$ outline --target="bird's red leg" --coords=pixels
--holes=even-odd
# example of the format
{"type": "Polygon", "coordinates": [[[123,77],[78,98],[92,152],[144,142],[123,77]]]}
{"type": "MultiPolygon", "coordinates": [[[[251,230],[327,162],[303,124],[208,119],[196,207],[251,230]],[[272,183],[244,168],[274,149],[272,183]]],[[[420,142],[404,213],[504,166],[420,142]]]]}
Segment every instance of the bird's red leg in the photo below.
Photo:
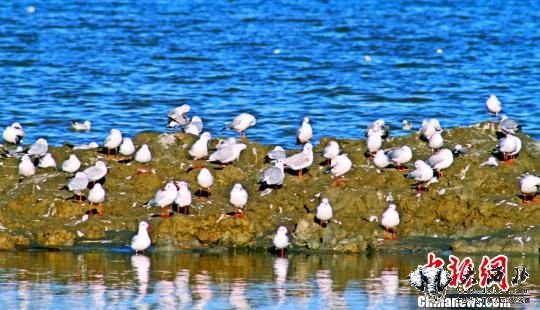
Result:
{"type": "Polygon", "coordinates": [[[103,210],[102,203],[99,203],[99,206],[98,215],[101,216],[103,215],[103,210]]]}
{"type": "Polygon", "coordinates": [[[92,210],[93,202],[90,202],[89,207],[89,216],[93,215],[92,214],[92,210]]]}
{"type": "Polygon", "coordinates": [[[388,228],[385,228],[385,232],[384,237],[385,240],[390,238],[387,236],[388,232],[388,228]]]}
{"type": "Polygon", "coordinates": [[[398,238],[396,233],[396,229],[394,226],[393,232],[392,239],[397,240],[398,238]]]}
{"type": "Polygon", "coordinates": [[[301,179],[303,179],[303,169],[300,169],[299,172],[299,174],[298,174],[301,179]]]}

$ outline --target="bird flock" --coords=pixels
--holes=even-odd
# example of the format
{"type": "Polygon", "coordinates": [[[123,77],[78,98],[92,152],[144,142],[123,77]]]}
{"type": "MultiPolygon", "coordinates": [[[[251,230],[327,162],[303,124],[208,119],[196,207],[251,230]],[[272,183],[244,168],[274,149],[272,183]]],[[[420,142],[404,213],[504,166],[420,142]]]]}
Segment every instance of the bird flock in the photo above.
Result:
{"type": "MultiPolygon", "coordinates": [[[[23,127],[20,123],[15,122],[3,130],[3,138],[6,143],[13,145],[15,149],[4,146],[1,156],[20,158],[18,169],[21,178],[29,178],[36,174],[36,169],[58,169],[73,176],[65,188],[74,194],[74,199],[83,202],[85,193],[88,189],[89,214],[104,215],[103,206],[107,195],[102,181],[108,173],[106,162],[100,159],[86,169],[80,172],[81,162],[74,153],[58,167],[54,157],[48,151],[48,142],[42,137],[24,149],[21,144],[25,135],[23,127]]],[[[212,139],[210,132],[204,131],[203,121],[199,116],[188,117],[191,107],[185,104],[170,111],[167,116],[167,127],[182,134],[190,134],[199,137],[189,148],[188,154],[193,160],[192,169],[200,169],[197,178],[198,189],[196,193],[198,197],[210,199],[214,178],[209,169],[205,167],[205,161],[216,163],[222,167],[238,160],[242,152],[247,149],[246,131],[256,124],[256,117],[247,113],[241,113],[223,128],[239,132],[239,140],[232,138],[218,141],[215,152],[209,155],[209,144],[212,139]]],[[[452,165],[456,157],[465,153],[465,149],[457,144],[453,150],[444,147],[443,128],[436,118],[424,120],[419,131],[420,137],[432,151],[432,155],[425,160],[417,159],[406,177],[415,181],[418,195],[427,190],[428,185],[443,176],[444,171],[452,165]]],[[[312,166],[314,158],[312,140],[313,132],[309,117],[304,117],[296,135],[296,142],[302,146],[301,151],[289,155],[283,147],[277,146],[265,155],[273,164],[262,172],[259,182],[262,186],[277,190],[284,184],[286,169],[296,172],[302,180],[305,170],[312,166]]],[[[383,119],[377,119],[366,127],[366,156],[380,172],[393,167],[402,173],[408,170],[406,164],[412,160],[414,154],[408,145],[383,150],[383,145],[390,136],[390,128],[383,119]]],[[[486,102],[490,122],[493,114],[498,122],[499,139],[493,154],[502,158],[502,164],[512,165],[522,148],[522,141],[516,134],[522,128],[519,124],[505,115],[499,116],[502,111],[502,104],[495,95],[491,95],[486,102]]],[[[120,130],[113,128],[105,138],[102,147],[107,154],[107,160],[128,161],[133,160],[139,164],[137,175],[151,173],[152,152],[147,144],[140,145],[138,149],[130,138],[124,136],[120,130]]],[[[192,199],[190,185],[184,181],[171,181],[155,193],[153,198],[146,202],[145,207],[160,207],[162,218],[170,218],[172,206],[176,206],[178,213],[188,214],[192,199]]],[[[328,168],[323,171],[332,175],[337,186],[346,182],[345,176],[354,166],[347,154],[342,154],[339,143],[332,140],[327,143],[321,154],[328,168]]],[[[373,217],[369,221],[377,221],[385,230],[384,238],[397,239],[396,230],[400,220],[396,204],[390,204],[380,219],[373,217]]],[[[234,211],[232,218],[243,218],[249,198],[248,191],[238,182],[231,188],[229,201],[234,211]]],[[[535,203],[540,184],[540,177],[526,173],[519,179],[519,187],[524,204],[535,203]]],[[[131,246],[136,253],[145,251],[151,244],[147,222],[141,221],[137,233],[133,238],[131,246]]],[[[322,197],[315,213],[315,221],[325,228],[333,217],[333,209],[328,199],[322,197]]],[[[274,246],[282,256],[289,244],[288,229],[280,225],[273,239],[274,246]]],[[[78,122],[73,121],[71,125],[75,131],[91,131],[90,121],[78,122]]],[[[499,162],[496,157],[491,157],[481,165],[498,166],[499,162]]],[[[95,149],[100,146],[96,143],[72,147],[75,149],[95,149]]],[[[411,121],[403,120],[403,128],[412,129],[411,121]]]]}

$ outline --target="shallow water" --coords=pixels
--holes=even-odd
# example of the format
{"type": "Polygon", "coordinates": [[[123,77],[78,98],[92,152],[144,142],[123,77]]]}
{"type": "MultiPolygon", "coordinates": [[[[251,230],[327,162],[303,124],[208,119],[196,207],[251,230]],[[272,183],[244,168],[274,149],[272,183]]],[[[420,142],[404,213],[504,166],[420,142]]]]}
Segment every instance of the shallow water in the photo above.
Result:
{"type": "MultiPolygon", "coordinates": [[[[5,309],[81,308],[83,304],[86,309],[136,308],[140,309],[155,308],[163,309],[194,308],[222,309],[239,308],[270,308],[313,309],[340,308],[366,309],[405,308],[416,306],[419,293],[410,287],[405,277],[419,264],[425,264],[425,257],[416,255],[369,255],[289,254],[287,258],[280,258],[264,253],[188,254],[171,254],[155,253],[148,256],[109,252],[0,252],[0,302],[5,309]]],[[[526,266],[530,275],[527,287],[538,297],[538,289],[540,264],[537,257],[518,258],[510,258],[509,267],[520,264],[526,266]]],[[[527,306],[538,306],[537,299],[527,306]]]]}
{"type": "Polygon", "coordinates": [[[438,117],[444,127],[472,124],[487,119],[484,103],[490,93],[498,94],[507,113],[524,124],[526,133],[540,139],[540,122],[537,117],[540,104],[536,96],[540,77],[540,55],[538,23],[540,16],[540,2],[488,1],[402,1],[398,2],[364,1],[353,3],[342,1],[262,1],[258,3],[239,1],[52,1],[36,2],[34,14],[27,13],[27,2],[6,1],[0,2],[0,124],[3,128],[15,120],[24,124],[28,134],[25,142],[29,143],[44,135],[54,144],[70,141],[76,143],[101,142],[111,127],[119,127],[130,136],[144,130],[164,131],[166,111],[180,104],[190,103],[193,113],[202,117],[206,127],[217,136],[225,122],[240,112],[251,112],[259,118],[256,127],[249,130],[248,136],[257,142],[293,145],[295,132],[303,116],[312,117],[316,141],[323,136],[358,138],[367,123],[379,117],[384,118],[396,128],[400,128],[402,119],[412,119],[416,129],[423,118],[438,117]],[[70,119],[93,121],[94,129],[89,133],[69,132],[70,119]]]}

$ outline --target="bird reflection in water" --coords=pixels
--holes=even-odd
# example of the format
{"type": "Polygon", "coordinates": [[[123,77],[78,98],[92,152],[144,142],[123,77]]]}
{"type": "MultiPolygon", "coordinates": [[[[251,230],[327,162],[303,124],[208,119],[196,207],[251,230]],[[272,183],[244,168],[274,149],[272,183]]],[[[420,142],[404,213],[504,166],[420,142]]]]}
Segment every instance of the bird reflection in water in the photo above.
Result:
{"type": "Polygon", "coordinates": [[[287,258],[276,258],[273,264],[274,272],[276,276],[275,281],[275,285],[277,293],[277,305],[279,306],[284,302],[286,294],[286,280],[288,269],[289,262],[287,258]]]}
{"type": "Polygon", "coordinates": [[[195,309],[204,309],[205,305],[211,300],[213,294],[210,288],[211,281],[211,277],[209,276],[207,271],[201,271],[201,273],[195,275],[195,284],[193,288],[193,293],[199,297],[194,306],[195,309]]]}

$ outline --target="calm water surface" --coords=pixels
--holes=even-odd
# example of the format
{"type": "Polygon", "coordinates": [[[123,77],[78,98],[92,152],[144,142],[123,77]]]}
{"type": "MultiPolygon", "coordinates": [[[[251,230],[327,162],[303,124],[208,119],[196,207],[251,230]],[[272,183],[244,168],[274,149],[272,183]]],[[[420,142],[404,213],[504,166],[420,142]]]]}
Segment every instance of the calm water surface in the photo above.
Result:
{"type": "MultiPolygon", "coordinates": [[[[121,253],[93,252],[80,253],[66,252],[0,252],[0,302],[5,309],[84,308],[90,309],[133,308],[143,309],[152,308],[166,309],[189,308],[225,309],[268,308],[311,309],[342,308],[364,309],[407,308],[416,306],[418,293],[409,286],[406,277],[418,264],[425,264],[425,256],[401,255],[327,255],[291,254],[286,258],[278,258],[265,253],[189,254],[152,254],[148,256],[121,253]]],[[[509,267],[520,264],[526,266],[530,276],[528,287],[537,296],[540,279],[540,264],[537,257],[518,258],[510,259],[509,267]]],[[[537,299],[528,306],[538,307],[537,299]]]]}
{"type": "Polygon", "coordinates": [[[27,127],[27,144],[44,135],[53,143],[101,141],[112,126],[119,127],[130,136],[144,130],[164,131],[165,116],[169,109],[184,103],[192,105],[192,113],[202,117],[206,127],[217,136],[224,123],[240,112],[250,112],[258,117],[258,125],[247,134],[257,142],[293,145],[295,131],[304,115],[312,116],[316,142],[322,136],[357,138],[367,122],[382,117],[399,129],[403,118],[412,119],[416,128],[424,117],[439,117],[444,127],[476,123],[487,118],[484,103],[490,93],[498,94],[508,114],[525,124],[524,132],[540,138],[539,102],[540,60],[540,1],[354,1],[134,1],[4,1],[0,2],[0,123],[3,128],[15,120],[27,127]],[[94,130],[89,133],[68,132],[70,119],[87,119],[94,122],[94,130]],[[26,12],[29,5],[34,5],[35,13],[26,12]]]}

